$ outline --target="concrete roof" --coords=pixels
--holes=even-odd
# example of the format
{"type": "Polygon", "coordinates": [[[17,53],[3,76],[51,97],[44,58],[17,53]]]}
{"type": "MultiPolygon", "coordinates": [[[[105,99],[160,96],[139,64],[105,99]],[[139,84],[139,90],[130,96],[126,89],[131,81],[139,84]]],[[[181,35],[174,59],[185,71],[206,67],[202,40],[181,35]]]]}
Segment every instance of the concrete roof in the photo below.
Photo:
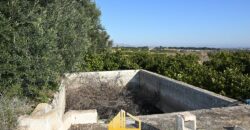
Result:
{"type": "MultiPolygon", "coordinates": [[[[196,115],[197,121],[197,129],[200,130],[233,130],[233,126],[238,126],[246,130],[250,130],[250,105],[242,105],[240,106],[236,106],[221,108],[204,109],[200,110],[190,111],[192,114],[196,115]]],[[[152,115],[138,116],[142,121],[143,122],[142,126],[142,130],[175,130],[175,119],[176,115],[181,113],[182,112],[178,112],[176,113],[169,113],[152,115]]],[[[78,125],[72,126],[70,130],[87,130],[85,129],[92,130],[107,130],[107,125],[103,124],[91,124],[87,125],[78,125]]]]}
{"type": "MultiPolygon", "coordinates": [[[[220,108],[204,109],[200,110],[190,111],[192,114],[196,115],[197,121],[197,129],[200,130],[232,130],[232,127],[237,125],[245,129],[246,130],[250,130],[250,105],[240,105],[242,106],[237,106],[220,108]]],[[[146,130],[151,127],[152,129],[153,130],[174,130],[175,126],[175,118],[178,113],[171,113],[167,114],[168,113],[165,114],[140,116],[139,118],[146,124],[148,125],[143,128],[146,130]]]]}

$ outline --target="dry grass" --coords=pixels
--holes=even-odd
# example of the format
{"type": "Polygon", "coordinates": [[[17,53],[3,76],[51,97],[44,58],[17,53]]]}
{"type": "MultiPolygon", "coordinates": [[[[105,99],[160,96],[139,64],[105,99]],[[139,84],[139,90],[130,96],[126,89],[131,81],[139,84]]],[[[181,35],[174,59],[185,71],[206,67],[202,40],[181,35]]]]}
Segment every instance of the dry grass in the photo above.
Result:
{"type": "Polygon", "coordinates": [[[27,113],[31,111],[31,107],[26,99],[22,99],[15,97],[11,98],[1,95],[0,98],[0,129],[3,130],[14,130],[17,125],[17,120],[19,116],[27,113]]]}
{"type": "Polygon", "coordinates": [[[114,79],[110,79],[102,80],[98,79],[101,77],[92,78],[91,76],[89,79],[85,77],[85,78],[82,83],[79,83],[79,88],[67,90],[66,95],[66,111],[71,110],[78,110],[97,109],[98,115],[101,119],[110,119],[114,116],[122,109],[132,114],[133,115],[140,115],[156,113],[162,113],[150,104],[146,104],[140,100],[138,95],[137,90],[132,87],[126,86],[122,86],[124,85],[120,79],[120,77],[119,76],[114,79]]]}
{"type": "Polygon", "coordinates": [[[120,109],[128,110],[132,113],[138,113],[138,106],[134,104],[133,99],[133,94],[125,88],[117,85],[117,82],[114,80],[110,80],[106,82],[100,82],[100,80],[96,80],[90,79],[91,83],[87,83],[83,84],[80,88],[71,90],[67,90],[66,110],[80,110],[93,109],[97,109],[100,118],[105,119],[112,117],[115,113],[119,113],[120,109]]]}

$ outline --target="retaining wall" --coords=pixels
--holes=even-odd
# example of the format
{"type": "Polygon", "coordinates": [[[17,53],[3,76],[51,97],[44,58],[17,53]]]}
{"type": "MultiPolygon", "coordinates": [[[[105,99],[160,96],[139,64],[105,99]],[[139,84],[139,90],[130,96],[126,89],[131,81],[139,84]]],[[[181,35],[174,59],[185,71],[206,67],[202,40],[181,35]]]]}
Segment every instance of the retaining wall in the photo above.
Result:
{"type": "Polygon", "coordinates": [[[209,91],[204,90],[191,85],[162,76],[161,75],[144,70],[124,70],[122,71],[114,71],[94,72],[74,73],[70,74],[66,74],[61,84],[59,91],[55,94],[53,102],[51,104],[43,103],[38,105],[31,115],[27,115],[19,117],[18,122],[19,123],[18,128],[20,130],[67,130],[72,124],[97,123],[97,114],[96,110],[86,111],[83,110],[79,111],[70,111],[65,113],[66,100],[67,94],[70,94],[70,90],[76,90],[81,87],[86,86],[98,87],[101,89],[106,86],[119,87],[119,88],[130,87],[136,90],[137,94],[141,97],[136,100],[146,100],[157,107],[164,112],[171,112],[210,108],[231,106],[233,104],[238,101],[214,93],[209,91]],[[91,121],[89,122],[88,118],[91,118],[91,121]]]}
{"type": "Polygon", "coordinates": [[[157,98],[157,101],[155,103],[158,108],[165,112],[172,112],[188,110],[202,109],[218,107],[223,107],[232,105],[235,101],[236,103],[238,101],[236,100],[216,94],[212,92],[199,88],[183,82],[179,81],[154,73],[145,70],[141,70],[139,73],[140,81],[140,90],[145,96],[149,95],[153,98],[157,98]]]}
{"type": "Polygon", "coordinates": [[[82,87],[88,86],[99,87],[107,86],[118,87],[128,87],[126,86],[135,87],[139,87],[139,76],[138,74],[139,70],[119,70],[117,71],[108,71],[88,72],[83,72],[79,73],[65,74],[66,78],[65,82],[64,83],[66,87],[66,90],[70,90],[75,89],[82,87]]]}

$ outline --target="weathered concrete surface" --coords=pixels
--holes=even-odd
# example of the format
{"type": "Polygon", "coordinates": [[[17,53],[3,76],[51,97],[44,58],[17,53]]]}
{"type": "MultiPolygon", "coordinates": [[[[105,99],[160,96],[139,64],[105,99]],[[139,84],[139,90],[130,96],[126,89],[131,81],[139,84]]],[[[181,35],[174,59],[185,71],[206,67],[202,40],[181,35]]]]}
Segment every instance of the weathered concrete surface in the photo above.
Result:
{"type": "Polygon", "coordinates": [[[238,101],[236,100],[222,96],[206,90],[187,84],[183,82],[172,79],[155,73],[144,70],[140,70],[139,74],[140,80],[140,91],[143,95],[142,97],[150,99],[154,99],[153,101],[158,108],[165,112],[173,112],[189,110],[204,109],[208,108],[221,107],[229,106],[238,101]]]}
{"type": "MultiPolygon", "coordinates": [[[[76,95],[80,95],[82,93],[81,88],[87,87],[96,88],[101,91],[103,91],[107,88],[111,90],[111,89],[107,87],[120,88],[124,88],[128,87],[133,88],[136,92],[135,97],[137,101],[145,102],[157,107],[163,112],[176,112],[181,111],[202,109],[229,106],[237,102],[236,100],[222,96],[206,90],[175,80],[161,75],[144,70],[124,70],[120,71],[114,71],[92,72],[86,72],[80,73],[66,74],[66,80],[65,84],[67,93],[67,105],[68,105],[67,109],[72,109],[70,108],[78,109],[82,107],[78,104],[84,104],[78,100],[74,99],[76,95]]],[[[116,91],[112,90],[114,93],[118,93],[116,91]]],[[[94,109],[90,107],[89,109],[94,109]]]]}
{"type": "Polygon", "coordinates": [[[37,106],[31,114],[32,115],[28,115],[20,116],[18,120],[18,130],[67,130],[69,129],[71,125],[78,124],[97,123],[98,117],[97,112],[98,111],[94,110],[68,111],[68,112],[64,114],[65,108],[65,89],[64,82],[63,80],[59,90],[54,96],[54,98],[51,104],[43,103],[38,104],[37,106]]]}
{"type": "Polygon", "coordinates": [[[23,116],[19,117],[18,126],[17,130],[64,130],[63,123],[58,113],[58,111],[54,110],[49,111],[49,112],[39,116],[23,116]]]}
{"type": "Polygon", "coordinates": [[[77,89],[77,88],[86,86],[91,85],[94,87],[104,86],[103,85],[103,84],[107,85],[111,85],[115,87],[125,87],[129,85],[130,86],[135,87],[139,86],[139,76],[138,74],[139,70],[120,70],[116,71],[105,71],[89,72],[73,73],[65,74],[65,82],[66,90],[77,89]]]}
{"type": "MultiPolygon", "coordinates": [[[[221,108],[203,109],[202,110],[190,111],[190,112],[196,116],[197,120],[197,129],[200,130],[232,130],[232,127],[236,125],[241,127],[245,129],[246,130],[250,130],[250,106],[244,105],[240,106],[228,107],[221,108]]],[[[142,130],[175,130],[175,121],[176,115],[181,114],[179,113],[170,113],[168,114],[151,115],[139,116],[139,117],[145,124],[142,130]]]]}
{"type": "Polygon", "coordinates": [[[182,112],[182,113],[177,115],[176,118],[175,126],[176,130],[196,130],[196,116],[192,114],[189,112],[182,112]]]}
{"type": "Polygon", "coordinates": [[[68,112],[64,114],[63,118],[64,128],[66,130],[70,128],[72,124],[73,125],[82,124],[86,124],[97,123],[98,119],[98,115],[96,110],[80,110],[82,111],[78,110],[78,111],[71,110],[69,111],[68,112]]]}
{"type": "MultiPolygon", "coordinates": [[[[99,87],[104,85],[112,85],[119,88],[126,87],[128,86],[137,89],[138,95],[142,95],[142,98],[137,100],[150,100],[152,104],[156,106],[164,112],[173,112],[200,109],[204,109],[190,112],[197,116],[197,128],[209,130],[218,130],[231,127],[237,125],[250,130],[249,124],[250,120],[250,112],[249,106],[226,107],[235,104],[236,100],[225,97],[193,86],[188,84],[165,77],[154,73],[143,70],[126,70],[122,71],[91,72],[67,74],[66,75],[60,87],[60,91],[56,94],[52,103],[50,104],[39,104],[32,114],[28,116],[21,116],[19,119],[19,130],[67,130],[70,124],[85,123],[92,123],[87,121],[82,117],[83,113],[70,112],[64,116],[66,102],[66,93],[71,94],[69,90],[76,90],[84,85],[91,85],[94,87],[99,87]],[[218,108],[220,107],[224,107],[226,108],[218,108]]],[[[168,114],[141,116],[140,117],[144,123],[142,124],[143,130],[159,130],[174,129],[175,125],[175,117],[177,113],[172,113],[168,114]]],[[[99,125],[100,127],[94,130],[101,130],[107,126],[99,125]]],[[[97,125],[88,125],[92,127],[88,130],[97,125]]],[[[94,114],[93,119],[96,118],[94,114]]],[[[84,125],[85,128],[89,126],[84,125]]]]}
{"type": "MultiPolygon", "coordinates": [[[[189,111],[196,116],[197,120],[197,130],[234,130],[233,127],[237,125],[239,127],[244,128],[244,130],[250,130],[250,106],[244,106],[238,106],[222,108],[202,109],[203,110],[189,111]]],[[[138,116],[142,121],[142,130],[175,130],[176,126],[176,117],[178,114],[182,114],[184,112],[178,112],[176,113],[168,113],[164,114],[152,115],[138,116]]],[[[71,126],[70,130],[107,130],[107,125],[101,124],[91,124],[85,125],[87,124],[83,125],[75,125],[71,126]]]]}
{"type": "Polygon", "coordinates": [[[39,103],[31,114],[33,116],[40,116],[46,113],[47,113],[52,110],[52,106],[46,103],[40,103],[40,105],[39,103]]]}
{"type": "Polygon", "coordinates": [[[107,125],[103,124],[85,124],[83,125],[72,125],[70,129],[68,130],[108,130],[107,125]]]}
{"type": "Polygon", "coordinates": [[[18,124],[17,129],[20,130],[64,130],[62,119],[65,109],[65,88],[62,83],[59,89],[59,90],[54,96],[53,102],[50,105],[46,103],[42,103],[38,104],[38,105],[32,113],[31,115],[27,115],[21,116],[18,118],[18,124]]]}

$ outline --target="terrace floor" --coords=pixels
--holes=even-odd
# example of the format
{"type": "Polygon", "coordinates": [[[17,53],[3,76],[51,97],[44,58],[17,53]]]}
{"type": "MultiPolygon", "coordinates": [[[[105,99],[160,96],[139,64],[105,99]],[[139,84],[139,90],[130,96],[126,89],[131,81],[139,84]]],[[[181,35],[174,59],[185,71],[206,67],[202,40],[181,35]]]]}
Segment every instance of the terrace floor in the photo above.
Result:
{"type": "MultiPolygon", "coordinates": [[[[248,105],[243,105],[241,106],[237,106],[221,108],[203,109],[204,110],[189,111],[193,114],[196,115],[197,119],[197,130],[233,130],[233,127],[237,125],[245,130],[250,130],[250,106],[248,105]]],[[[175,116],[179,113],[166,113],[168,114],[147,115],[143,116],[139,116],[143,123],[142,126],[142,130],[175,130],[175,116]]],[[[107,126],[103,124],[104,125],[96,124],[90,124],[88,125],[78,125],[72,126],[70,130],[107,130],[107,126]]]]}

